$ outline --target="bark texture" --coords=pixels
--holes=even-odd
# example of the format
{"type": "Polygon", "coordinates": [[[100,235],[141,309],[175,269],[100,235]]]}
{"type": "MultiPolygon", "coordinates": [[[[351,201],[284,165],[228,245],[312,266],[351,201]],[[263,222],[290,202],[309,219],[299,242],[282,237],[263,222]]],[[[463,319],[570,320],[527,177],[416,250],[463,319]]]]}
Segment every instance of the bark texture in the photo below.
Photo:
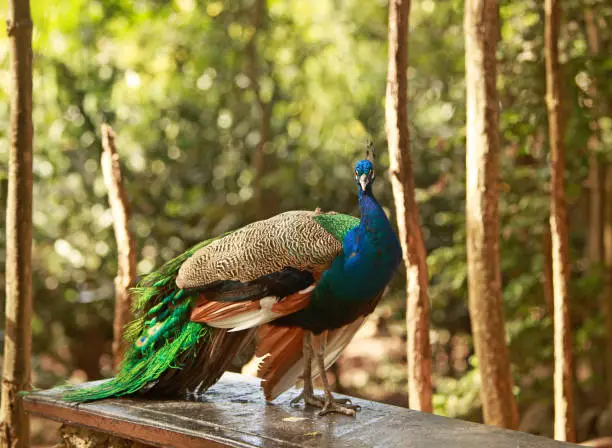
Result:
{"type": "Polygon", "coordinates": [[[569,308],[569,288],[568,233],[567,214],[564,187],[565,153],[563,138],[561,78],[558,49],[558,42],[561,10],[559,0],[545,0],[545,48],[546,70],[546,101],[548,114],[549,141],[551,153],[551,212],[550,221],[552,244],[554,300],[554,356],[555,360],[554,379],[554,393],[555,417],[554,432],[556,440],[575,441],[575,431],[572,383],[572,341],[569,308]]]}
{"type": "Polygon", "coordinates": [[[131,305],[129,289],[135,285],[136,277],[136,246],[135,241],[129,229],[129,202],[124,188],[119,158],[114,141],[114,133],[110,126],[103,124],[101,129],[103,150],[101,158],[101,165],[104,179],[108,192],[108,197],[112,215],[114,231],[117,244],[118,260],[118,271],[115,280],[115,310],[113,326],[114,334],[112,349],[115,369],[122,360],[126,346],[123,336],[125,326],[132,320],[131,305]]]}
{"type": "Polygon", "coordinates": [[[0,412],[0,443],[1,447],[20,448],[29,446],[29,423],[18,392],[29,388],[30,373],[32,299],[32,280],[31,263],[32,241],[32,158],[33,136],[32,113],[32,27],[29,0],[9,0],[9,18],[7,22],[7,34],[10,40],[11,52],[11,114],[9,134],[10,144],[9,152],[6,233],[6,286],[4,360],[0,412]]]}
{"type": "Polygon", "coordinates": [[[409,408],[432,412],[431,351],[429,340],[429,316],[428,277],[425,248],[419,222],[419,216],[415,198],[411,156],[410,152],[407,107],[407,79],[408,57],[407,46],[410,0],[391,0],[389,4],[389,60],[386,99],[386,127],[388,144],[390,155],[390,173],[396,210],[399,233],[407,274],[407,343],[409,408]]]}
{"type": "Polygon", "coordinates": [[[469,307],[474,342],[481,378],[481,398],[483,405],[484,420],[486,424],[513,429],[518,428],[518,412],[512,390],[513,383],[505,337],[501,284],[499,250],[498,186],[500,145],[499,136],[499,117],[498,94],[496,86],[496,49],[499,32],[498,0],[466,0],[464,22],[466,51],[467,116],[467,138],[466,161],[467,165],[466,210],[469,307]]]}

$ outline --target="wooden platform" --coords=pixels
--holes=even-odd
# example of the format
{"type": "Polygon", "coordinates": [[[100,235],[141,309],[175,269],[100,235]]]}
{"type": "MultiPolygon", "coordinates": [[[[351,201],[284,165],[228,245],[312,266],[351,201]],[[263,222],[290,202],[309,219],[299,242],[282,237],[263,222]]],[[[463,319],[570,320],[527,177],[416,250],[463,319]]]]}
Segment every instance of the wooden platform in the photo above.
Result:
{"type": "Polygon", "coordinates": [[[25,398],[26,408],[31,414],[68,423],[73,423],[128,439],[156,446],[171,447],[342,447],[356,447],[483,448],[548,448],[577,446],[527,434],[442,417],[369,401],[353,399],[362,409],[355,418],[341,415],[317,416],[315,408],[290,407],[289,402],[298,391],[291,391],[283,395],[273,404],[266,404],[259,388],[259,380],[235,374],[227,374],[198,402],[131,399],[110,399],[82,405],[69,404],[58,399],[59,389],[37,392],[25,398]]]}

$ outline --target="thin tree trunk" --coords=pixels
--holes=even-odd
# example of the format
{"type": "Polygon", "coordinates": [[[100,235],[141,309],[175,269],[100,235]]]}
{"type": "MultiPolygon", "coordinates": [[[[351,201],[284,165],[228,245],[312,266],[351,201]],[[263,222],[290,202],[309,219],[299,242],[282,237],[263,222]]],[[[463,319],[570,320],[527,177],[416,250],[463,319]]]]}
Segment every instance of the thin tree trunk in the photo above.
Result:
{"type": "MultiPolygon", "coordinates": [[[[593,133],[588,142],[588,148],[589,174],[588,178],[589,188],[589,218],[588,245],[588,258],[592,265],[599,265],[603,259],[603,214],[602,189],[602,169],[596,151],[599,145],[598,130],[599,127],[596,119],[592,121],[590,126],[593,133]]],[[[587,7],[584,12],[587,40],[590,56],[596,56],[599,54],[599,35],[593,12],[591,8],[587,7]]],[[[594,104],[598,101],[597,96],[597,88],[594,81],[589,92],[590,96],[594,104]]]]}
{"type": "Polygon", "coordinates": [[[604,264],[605,269],[604,276],[604,291],[603,295],[605,319],[605,326],[607,338],[606,357],[606,381],[608,397],[608,401],[612,406],[612,338],[612,308],[612,164],[608,163],[606,169],[604,176],[604,190],[605,208],[604,212],[605,218],[603,226],[604,264]]]}
{"type": "Polygon", "coordinates": [[[4,360],[0,412],[0,446],[15,448],[29,447],[29,421],[26,415],[18,391],[29,389],[30,373],[32,303],[32,277],[31,264],[32,242],[32,159],[33,137],[32,112],[32,27],[29,0],[10,0],[7,31],[11,44],[11,72],[12,76],[10,136],[6,230],[6,291],[4,360]]]}
{"type": "Polygon", "coordinates": [[[260,61],[262,57],[257,44],[258,35],[266,32],[267,18],[267,0],[256,0],[253,6],[254,10],[252,26],[254,31],[247,45],[247,59],[248,65],[247,70],[260,115],[259,140],[254,150],[251,161],[254,173],[253,186],[253,202],[255,206],[253,217],[259,219],[272,215],[275,209],[273,201],[266,197],[261,184],[266,172],[265,155],[265,149],[270,139],[271,118],[275,99],[274,95],[268,102],[262,97],[260,81],[260,61]]]}
{"type": "Polygon", "coordinates": [[[386,96],[386,129],[391,162],[390,170],[400,238],[407,272],[407,340],[409,405],[413,409],[432,412],[431,360],[431,349],[429,341],[429,315],[428,278],[425,249],[419,222],[419,216],[415,198],[412,165],[409,142],[409,134],[407,110],[407,75],[408,61],[407,44],[410,0],[391,0],[389,6],[389,60],[386,96]]]}
{"type": "MultiPolygon", "coordinates": [[[[609,403],[612,403],[612,212],[610,202],[612,198],[612,183],[610,163],[601,163],[597,156],[596,150],[601,145],[598,119],[593,119],[590,125],[592,134],[589,140],[589,172],[590,194],[589,253],[589,258],[595,265],[604,261],[604,288],[602,296],[602,309],[604,314],[606,337],[605,362],[605,369],[606,389],[609,403]]],[[[600,51],[599,31],[595,19],[595,15],[591,7],[586,7],[584,14],[587,40],[590,55],[594,57],[598,56],[600,51]]],[[[606,108],[599,104],[598,87],[595,78],[589,90],[589,95],[593,102],[592,108],[595,112],[597,118],[606,108]]]]}
{"type": "Polygon", "coordinates": [[[118,255],[118,270],[115,279],[115,310],[113,326],[114,334],[112,349],[115,370],[120,365],[125,349],[125,342],[123,336],[125,327],[132,319],[130,294],[129,289],[135,285],[136,277],[136,246],[135,241],[129,229],[129,202],[124,188],[119,158],[114,141],[114,133],[110,126],[103,124],[101,130],[103,151],[101,157],[101,165],[104,179],[108,192],[108,197],[112,215],[118,255]]]}
{"type": "Polygon", "coordinates": [[[465,9],[466,71],[467,97],[467,161],[466,211],[469,299],[469,307],[474,342],[481,378],[481,394],[485,423],[512,429],[518,428],[518,413],[512,390],[513,383],[505,337],[501,284],[499,250],[498,186],[500,145],[499,136],[499,117],[498,94],[496,86],[496,49],[499,32],[498,7],[497,0],[467,0],[465,9]]]}
{"type": "Polygon", "coordinates": [[[554,433],[556,439],[574,442],[575,432],[572,385],[572,343],[569,307],[569,286],[568,235],[567,213],[564,188],[565,152],[562,131],[562,115],[561,74],[559,65],[558,42],[561,10],[559,0],[545,0],[545,35],[546,81],[547,88],[546,101],[548,112],[549,141],[551,153],[551,214],[550,218],[552,246],[554,301],[554,346],[555,368],[554,375],[555,397],[555,418],[554,433]]]}

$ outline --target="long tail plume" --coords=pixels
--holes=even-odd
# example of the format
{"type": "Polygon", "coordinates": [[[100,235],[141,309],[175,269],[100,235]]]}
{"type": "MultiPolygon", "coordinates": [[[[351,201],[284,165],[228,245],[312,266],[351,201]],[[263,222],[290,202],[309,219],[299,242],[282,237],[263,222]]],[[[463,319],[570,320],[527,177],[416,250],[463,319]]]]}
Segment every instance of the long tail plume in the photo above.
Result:
{"type": "Polygon", "coordinates": [[[64,400],[80,402],[92,401],[109,397],[122,396],[153,388],[162,374],[170,369],[181,369],[194,362],[198,352],[210,339],[213,330],[205,325],[188,321],[193,300],[175,285],[175,279],[181,264],[200,248],[211,243],[215,238],[200,243],[174,259],[168,262],[158,270],[146,276],[132,291],[134,314],[138,316],[126,329],[125,338],[131,344],[115,378],[94,386],[66,391],[64,400]]]}

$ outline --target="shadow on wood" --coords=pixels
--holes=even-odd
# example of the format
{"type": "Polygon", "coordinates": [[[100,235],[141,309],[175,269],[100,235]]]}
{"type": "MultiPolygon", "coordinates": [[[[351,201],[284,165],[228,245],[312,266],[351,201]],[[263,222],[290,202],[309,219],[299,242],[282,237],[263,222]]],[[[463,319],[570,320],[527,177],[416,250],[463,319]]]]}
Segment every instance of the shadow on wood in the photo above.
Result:
{"type": "Polygon", "coordinates": [[[30,413],[43,417],[87,427],[91,429],[118,437],[156,446],[177,447],[335,447],[379,447],[470,448],[475,447],[500,448],[548,448],[578,446],[531,435],[443,417],[360,399],[352,399],[363,408],[356,418],[340,415],[316,416],[317,409],[290,406],[289,402],[296,394],[295,390],[285,394],[272,404],[266,404],[257,379],[230,373],[226,373],[219,382],[208,391],[200,401],[175,401],[134,398],[112,399],[78,405],[65,402],[58,398],[61,388],[33,393],[24,399],[26,408],[30,413]]]}

